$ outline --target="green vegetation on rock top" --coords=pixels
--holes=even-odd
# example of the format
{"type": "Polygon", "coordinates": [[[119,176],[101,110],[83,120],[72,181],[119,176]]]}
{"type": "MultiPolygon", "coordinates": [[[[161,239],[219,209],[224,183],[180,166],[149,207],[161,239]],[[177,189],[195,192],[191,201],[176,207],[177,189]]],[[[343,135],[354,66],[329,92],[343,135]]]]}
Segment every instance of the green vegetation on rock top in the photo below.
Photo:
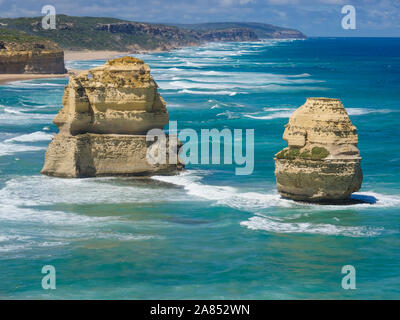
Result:
{"type": "Polygon", "coordinates": [[[57,44],[47,39],[41,37],[29,35],[24,32],[19,31],[0,28],[0,50],[4,49],[19,50],[40,50],[44,49],[53,50],[60,50],[57,44]]]}
{"type": "Polygon", "coordinates": [[[36,36],[32,36],[25,33],[7,29],[1,28],[0,29],[0,41],[7,42],[23,43],[36,42],[43,42],[43,38],[38,37],[36,36]]]}

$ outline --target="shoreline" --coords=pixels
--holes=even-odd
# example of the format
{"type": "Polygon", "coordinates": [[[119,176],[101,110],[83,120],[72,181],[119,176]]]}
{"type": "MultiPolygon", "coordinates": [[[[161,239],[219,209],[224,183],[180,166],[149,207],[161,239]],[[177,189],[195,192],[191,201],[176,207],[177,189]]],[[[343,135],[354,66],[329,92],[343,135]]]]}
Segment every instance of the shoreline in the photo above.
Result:
{"type": "Polygon", "coordinates": [[[10,82],[28,80],[40,79],[51,78],[59,78],[68,77],[72,74],[66,73],[64,74],[0,74],[0,85],[6,84],[10,82]]]}
{"type": "Polygon", "coordinates": [[[83,70],[69,69],[66,70],[69,72],[62,74],[0,74],[0,85],[3,85],[11,82],[29,80],[41,79],[60,78],[66,78],[72,75],[76,75],[83,70]]]}
{"type": "Polygon", "coordinates": [[[65,62],[70,61],[77,61],[100,60],[106,60],[120,56],[131,54],[134,52],[122,51],[100,50],[83,50],[79,51],[65,50],[64,53],[64,60],[65,62]]]}

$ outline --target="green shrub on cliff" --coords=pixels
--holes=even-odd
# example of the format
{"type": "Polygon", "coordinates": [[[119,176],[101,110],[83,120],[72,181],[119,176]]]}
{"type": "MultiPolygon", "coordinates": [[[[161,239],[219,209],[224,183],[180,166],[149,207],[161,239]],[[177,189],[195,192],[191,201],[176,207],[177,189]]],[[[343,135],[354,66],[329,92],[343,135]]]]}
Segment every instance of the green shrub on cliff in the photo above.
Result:
{"type": "Polygon", "coordinates": [[[322,147],[313,147],[311,155],[311,159],[314,160],[321,160],[325,158],[330,155],[329,151],[322,147]]]}
{"type": "Polygon", "coordinates": [[[313,147],[310,154],[310,151],[304,151],[300,154],[300,158],[305,159],[317,160],[321,160],[325,158],[330,155],[329,151],[322,147],[313,147]]]}
{"type": "Polygon", "coordinates": [[[290,147],[289,149],[285,149],[280,152],[276,155],[276,158],[281,159],[293,160],[299,156],[300,154],[300,152],[298,148],[296,148],[290,147]]]}
{"type": "Polygon", "coordinates": [[[26,43],[39,42],[43,42],[44,40],[45,39],[36,36],[32,36],[27,34],[23,32],[1,28],[0,29],[0,41],[5,42],[26,43]]]}
{"type": "Polygon", "coordinates": [[[55,43],[48,39],[30,35],[20,31],[5,29],[0,27],[0,49],[15,50],[41,50],[45,49],[50,50],[60,50],[59,46],[55,43]]]}
{"type": "Polygon", "coordinates": [[[321,160],[325,158],[330,154],[328,150],[322,147],[313,147],[311,151],[307,150],[300,153],[300,152],[299,148],[291,147],[284,149],[277,154],[276,153],[276,158],[279,159],[293,160],[297,158],[299,158],[307,160],[321,160]]]}

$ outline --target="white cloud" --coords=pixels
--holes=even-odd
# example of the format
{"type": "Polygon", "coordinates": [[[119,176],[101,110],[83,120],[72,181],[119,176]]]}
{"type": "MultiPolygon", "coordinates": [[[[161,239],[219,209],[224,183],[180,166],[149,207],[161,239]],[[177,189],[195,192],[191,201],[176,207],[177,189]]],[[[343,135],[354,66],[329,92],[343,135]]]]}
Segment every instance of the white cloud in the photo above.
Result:
{"type": "Polygon", "coordinates": [[[220,4],[225,7],[239,4],[240,5],[245,5],[250,3],[254,3],[257,1],[255,0],[220,0],[220,4]]]}

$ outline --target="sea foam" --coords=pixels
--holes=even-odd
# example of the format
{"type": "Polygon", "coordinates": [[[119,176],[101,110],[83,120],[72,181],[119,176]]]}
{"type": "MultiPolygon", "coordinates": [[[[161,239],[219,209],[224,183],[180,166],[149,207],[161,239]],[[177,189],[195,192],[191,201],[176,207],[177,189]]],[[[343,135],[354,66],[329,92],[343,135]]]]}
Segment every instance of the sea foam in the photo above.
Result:
{"type": "Polygon", "coordinates": [[[240,224],[252,230],[261,230],[276,233],[299,233],[310,234],[331,235],[353,237],[368,237],[377,236],[381,234],[384,229],[380,227],[376,228],[371,228],[363,226],[340,226],[331,224],[327,224],[300,222],[284,222],[276,220],[272,218],[258,216],[254,216],[245,221],[241,222],[240,224]]]}
{"type": "Polygon", "coordinates": [[[38,151],[46,148],[43,146],[35,146],[23,144],[19,144],[22,142],[26,143],[33,142],[46,141],[51,140],[52,134],[47,133],[40,131],[29,134],[25,134],[13,137],[0,142],[0,156],[9,155],[24,152],[29,152],[38,151]]]}
{"type": "Polygon", "coordinates": [[[333,211],[337,210],[341,211],[345,208],[365,208],[400,207],[400,196],[392,196],[369,192],[356,193],[353,198],[359,200],[376,199],[372,203],[367,201],[352,205],[323,205],[308,203],[301,203],[282,198],[277,192],[273,191],[266,193],[243,191],[230,186],[220,186],[204,184],[201,182],[202,178],[194,171],[188,171],[176,176],[154,176],[153,179],[181,186],[184,188],[188,195],[205,200],[214,202],[214,205],[219,205],[250,212],[257,214],[257,216],[249,218],[249,220],[241,222],[241,225],[253,230],[263,230],[271,232],[284,233],[306,233],[330,235],[339,235],[353,237],[365,237],[376,236],[382,233],[383,228],[379,227],[371,228],[363,226],[344,226],[322,223],[298,222],[289,222],[295,218],[299,218],[298,214],[294,214],[288,217],[277,217],[259,216],[258,211],[272,207],[301,210],[308,210],[301,214],[302,217],[306,217],[313,212],[319,212],[321,209],[333,211]]]}

